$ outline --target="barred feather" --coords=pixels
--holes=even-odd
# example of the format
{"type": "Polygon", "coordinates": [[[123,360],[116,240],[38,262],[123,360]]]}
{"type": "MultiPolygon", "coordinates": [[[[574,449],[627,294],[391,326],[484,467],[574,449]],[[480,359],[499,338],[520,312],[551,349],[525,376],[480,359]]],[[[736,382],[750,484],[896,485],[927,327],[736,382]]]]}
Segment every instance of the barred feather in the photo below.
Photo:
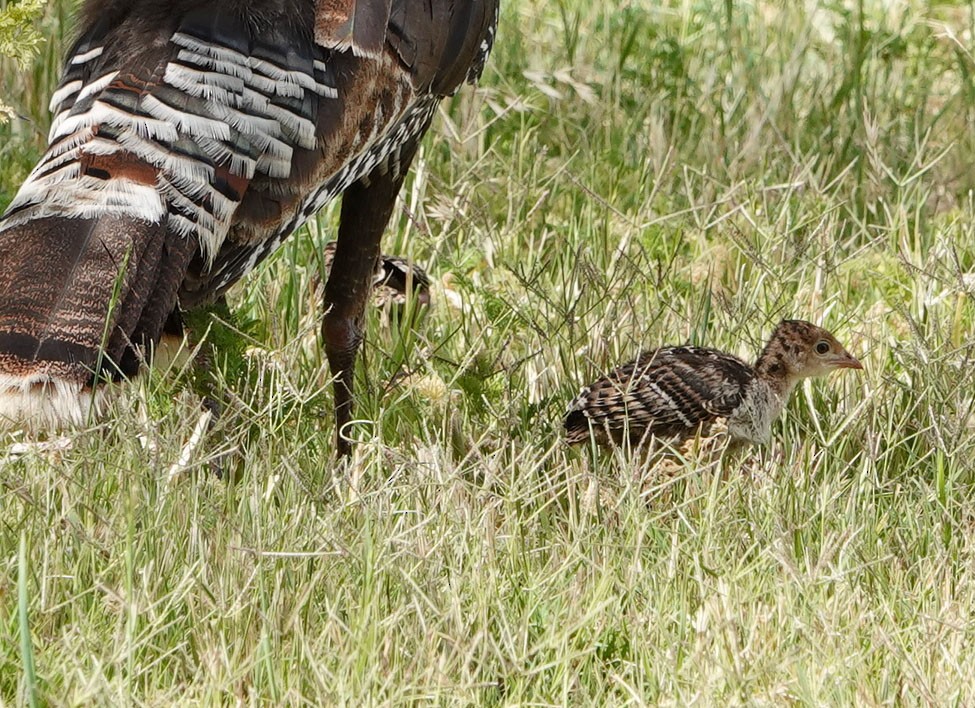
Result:
{"type": "Polygon", "coordinates": [[[667,346],[642,354],[635,360],[614,370],[583,389],[570,405],[564,421],[566,441],[573,445],[592,439],[599,445],[621,444],[626,440],[636,446],[651,436],[681,439],[702,430],[705,434],[717,418],[727,418],[731,439],[757,443],[767,442],[772,424],[778,416],[797,382],[804,377],[824,375],[837,368],[863,368],[828,331],[804,321],[783,320],[776,328],[753,368],[735,356],[712,349],[687,346],[667,346]]]}
{"type": "Polygon", "coordinates": [[[421,13],[410,0],[206,0],[86,0],[84,29],[65,63],[61,84],[51,98],[50,146],[0,220],[0,415],[24,420],[27,399],[44,398],[44,391],[88,390],[99,377],[132,375],[175,309],[200,304],[218,296],[273,251],[293,231],[329,201],[375,171],[399,171],[399,150],[423,137],[440,100],[478,73],[490,48],[497,11],[497,0],[432,0],[421,13]]]}
{"type": "Polygon", "coordinates": [[[686,347],[665,347],[642,354],[634,361],[619,367],[582,390],[570,407],[565,423],[568,443],[579,443],[589,438],[590,425],[602,445],[613,439],[619,445],[625,435],[637,443],[648,433],[666,437],[684,434],[718,417],[729,417],[741,404],[747,390],[753,384],[754,373],[748,365],[736,357],[709,348],[686,347]]]}
{"type": "MultiPolygon", "coordinates": [[[[420,305],[429,305],[431,301],[429,277],[425,271],[413,262],[398,256],[382,254],[372,279],[373,289],[372,301],[375,306],[381,308],[391,305],[401,306],[406,304],[411,297],[420,305]]],[[[323,248],[323,265],[326,276],[330,273],[335,254],[337,242],[329,241],[323,248]]],[[[320,301],[323,295],[324,283],[319,282],[314,289],[316,301],[320,301]]]]}

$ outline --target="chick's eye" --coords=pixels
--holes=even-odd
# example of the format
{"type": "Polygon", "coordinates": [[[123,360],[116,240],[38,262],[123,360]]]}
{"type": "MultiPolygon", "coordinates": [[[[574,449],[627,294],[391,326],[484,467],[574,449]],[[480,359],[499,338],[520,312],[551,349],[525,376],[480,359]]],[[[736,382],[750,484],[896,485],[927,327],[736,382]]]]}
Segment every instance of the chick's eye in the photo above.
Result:
{"type": "Polygon", "coordinates": [[[827,354],[831,348],[829,343],[825,340],[821,340],[816,344],[815,349],[816,352],[821,355],[827,354]]]}

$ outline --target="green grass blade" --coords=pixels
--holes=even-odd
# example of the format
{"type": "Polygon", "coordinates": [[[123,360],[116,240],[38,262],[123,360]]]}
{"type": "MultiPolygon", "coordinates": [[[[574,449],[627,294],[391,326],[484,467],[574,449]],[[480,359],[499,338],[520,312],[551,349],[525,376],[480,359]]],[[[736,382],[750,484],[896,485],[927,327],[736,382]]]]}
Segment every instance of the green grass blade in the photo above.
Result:
{"type": "Polygon", "coordinates": [[[21,660],[23,675],[23,696],[26,703],[33,708],[38,705],[37,686],[33,648],[30,629],[29,614],[29,590],[30,574],[28,556],[27,537],[25,532],[21,532],[20,537],[18,555],[18,616],[20,640],[21,660]]]}

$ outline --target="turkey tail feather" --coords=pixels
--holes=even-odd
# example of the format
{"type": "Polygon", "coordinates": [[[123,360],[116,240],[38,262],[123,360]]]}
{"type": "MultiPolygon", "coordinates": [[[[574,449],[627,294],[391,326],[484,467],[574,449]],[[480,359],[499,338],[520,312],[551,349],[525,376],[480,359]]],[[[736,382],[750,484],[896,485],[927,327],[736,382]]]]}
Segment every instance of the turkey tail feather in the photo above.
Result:
{"type": "Polygon", "coordinates": [[[0,301],[0,416],[49,426],[57,418],[79,423],[86,412],[80,404],[98,379],[119,379],[137,372],[143,348],[155,341],[175,304],[175,292],[192,251],[167,242],[164,225],[114,216],[95,219],[43,217],[0,231],[0,301]]]}

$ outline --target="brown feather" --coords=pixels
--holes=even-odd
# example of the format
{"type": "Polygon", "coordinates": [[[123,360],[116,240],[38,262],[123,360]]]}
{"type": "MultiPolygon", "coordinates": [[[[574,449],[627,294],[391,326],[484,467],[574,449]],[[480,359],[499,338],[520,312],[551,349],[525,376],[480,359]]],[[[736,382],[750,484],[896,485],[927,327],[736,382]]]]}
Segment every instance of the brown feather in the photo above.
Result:
{"type": "MultiPolygon", "coordinates": [[[[373,286],[372,303],[379,308],[390,306],[401,306],[407,304],[410,298],[414,298],[418,305],[427,306],[431,305],[430,281],[426,272],[416,264],[402,257],[382,254],[372,279],[373,286]]],[[[337,245],[337,241],[329,241],[322,250],[323,269],[326,280],[331,271],[337,245]]],[[[315,278],[313,289],[315,302],[321,301],[324,291],[324,282],[315,278]]]]}
{"type": "Polygon", "coordinates": [[[316,43],[323,47],[340,51],[351,50],[356,57],[378,58],[383,51],[390,14],[391,0],[316,0],[315,11],[314,38],[316,43]]]}
{"type": "Polygon", "coordinates": [[[808,322],[784,319],[775,329],[754,367],[731,355],[713,349],[669,346],[645,353],[585,387],[570,405],[564,421],[566,442],[576,444],[592,439],[599,445],[622,444],[625,439],[637,446],[650,436],[682,439],[701,431],[705,433],[717,418],[727,418],[729,433],[733,439],[764,443],[771,426],[798,380],[805,377],[823,375],[837,368],[863,368],[829,332],[808,322]]]}

